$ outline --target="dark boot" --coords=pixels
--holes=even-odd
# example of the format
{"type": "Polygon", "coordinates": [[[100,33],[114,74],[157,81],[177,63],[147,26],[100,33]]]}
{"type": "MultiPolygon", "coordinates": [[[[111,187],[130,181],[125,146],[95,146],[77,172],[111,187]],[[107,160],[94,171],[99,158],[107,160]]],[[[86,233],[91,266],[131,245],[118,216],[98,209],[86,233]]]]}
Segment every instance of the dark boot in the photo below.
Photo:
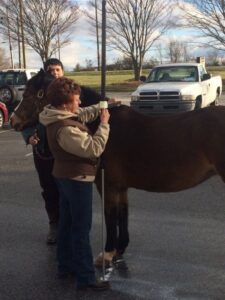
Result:
{"type": "Polygon", "coordinates": [[[56,244],[57,240],[57,224],[55,223],[50,223],[49,226],[49,230],[46,241],[47,243],[47,244],[51,245],[56,244]]]}

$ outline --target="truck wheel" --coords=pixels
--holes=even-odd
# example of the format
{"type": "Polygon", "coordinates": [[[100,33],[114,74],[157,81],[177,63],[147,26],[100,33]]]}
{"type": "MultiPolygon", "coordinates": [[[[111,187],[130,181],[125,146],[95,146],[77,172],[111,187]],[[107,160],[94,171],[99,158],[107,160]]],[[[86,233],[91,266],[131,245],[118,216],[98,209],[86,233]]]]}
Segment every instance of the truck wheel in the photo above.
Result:
{"type": "Polygon", "coordinates": [[[12,103],[16,96],[16,90],[13,88],[7,85],[4,85],[0,87],[0,97],[1,101],[7,105],[10,105],[8,104],[12,103]]]}
{"type": "Polygon", "coordinates": [[[211,103],[211,106],[218,106],[219,104],[219,95],[217,92],[217,95],[214,101],[214,102],[211,103]]]}
{"type": "Polygon", "coordinates": [[[4,115],[1,109],[0,112],[0,130],[3,126],[4,122],[4,115]]]}
{"type": "Polygon", "coordinates": [[[201,109],[202,105],[202,102],[200,98],[198,98],[196,99],[195,110],[201,109]]]}

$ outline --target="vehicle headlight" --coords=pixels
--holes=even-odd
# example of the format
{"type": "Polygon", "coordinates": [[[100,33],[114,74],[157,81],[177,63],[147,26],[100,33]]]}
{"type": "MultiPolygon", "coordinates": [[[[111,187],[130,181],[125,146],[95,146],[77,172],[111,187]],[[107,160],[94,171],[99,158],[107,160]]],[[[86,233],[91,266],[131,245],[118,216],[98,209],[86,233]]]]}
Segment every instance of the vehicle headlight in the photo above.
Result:
{"type": "Polygon", "coordinates": [[[6,108],[6,104],[2,102],[1,101],[2,106],[6,108]]]}
{"type": "Polygon", "coordinates": [[[132,95],[131,97],[131,101],[135,101],[139,100],[139,96],[137,95],[132,95]]]}
{"type": "Polygon", "coordinates": [[[187,101],[191,101],[195,100],[195,96],[193,95],[181,95],[181,100],[187,101]]]}

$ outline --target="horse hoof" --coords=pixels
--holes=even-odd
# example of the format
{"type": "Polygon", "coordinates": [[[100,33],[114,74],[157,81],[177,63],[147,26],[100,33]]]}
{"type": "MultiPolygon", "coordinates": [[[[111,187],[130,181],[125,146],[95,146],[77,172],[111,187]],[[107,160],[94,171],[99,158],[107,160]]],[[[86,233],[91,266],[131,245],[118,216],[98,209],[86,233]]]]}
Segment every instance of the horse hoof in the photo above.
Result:
{"type": "MultiPolygon", "coordinates": [[[[110,252],[104,252],[104,258],[105,266],[106,268],[110,266],[111,266],[113,259],[116,255],[116,250],[114,250],[110,252]]],[[[94,265],[99,268],[103,266],[103,254],[102,252],[100,253],[99,254],[95,260],[94,265]]]]}

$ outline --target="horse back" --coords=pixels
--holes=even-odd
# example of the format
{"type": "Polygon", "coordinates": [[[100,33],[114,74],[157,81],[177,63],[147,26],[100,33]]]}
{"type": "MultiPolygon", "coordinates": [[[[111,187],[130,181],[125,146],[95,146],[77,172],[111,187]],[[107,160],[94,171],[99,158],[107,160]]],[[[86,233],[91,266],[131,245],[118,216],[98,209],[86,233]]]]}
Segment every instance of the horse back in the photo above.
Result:
{"type": "Polygon", "coordinates": [[[192,186],[206,179],[211,173],[218,173],[222,163],[225,165],[225,107],[211,107],[200,110],[166,116],[145,116],[138,113],[127,107],[122,106],[112,110],[110,120],[110,137],[103,158],[104,163],[109,181],[113,184],[119,186],[133,187],[153,191],[175,191],[184,189],[192,186]]]}

